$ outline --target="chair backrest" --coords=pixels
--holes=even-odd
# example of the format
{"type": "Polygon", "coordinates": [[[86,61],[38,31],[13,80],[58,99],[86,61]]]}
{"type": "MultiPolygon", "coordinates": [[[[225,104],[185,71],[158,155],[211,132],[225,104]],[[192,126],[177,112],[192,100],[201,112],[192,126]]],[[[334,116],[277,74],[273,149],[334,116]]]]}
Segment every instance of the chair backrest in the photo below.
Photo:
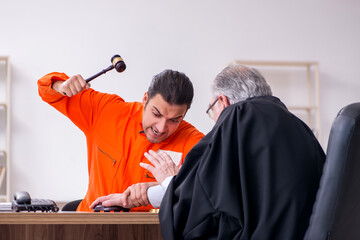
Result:
{"type": "Polygon", "coordinates": [[[360,103],[353,103],[341,109],[333,123],[330,134],[327,150],[327,156],[315,204],[314,205],[309,227],[307,231],[304,239],[309,240],[342,239],[340,240],[355,239],[360,239],[360,103]]]}
{"type": "Polygon", "coordinates": [[[62,207],[61,211],[76,211],[78,206],[82,200],[83,199],[78,199],[80,200],[75,200],[67,203],[62,207]]]}

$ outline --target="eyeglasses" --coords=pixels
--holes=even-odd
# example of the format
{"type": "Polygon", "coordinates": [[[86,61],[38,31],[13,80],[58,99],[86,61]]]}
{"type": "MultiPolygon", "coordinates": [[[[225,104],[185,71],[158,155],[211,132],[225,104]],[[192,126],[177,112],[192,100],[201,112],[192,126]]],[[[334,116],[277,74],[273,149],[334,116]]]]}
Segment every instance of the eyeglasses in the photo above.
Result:
{"type": "Polygon", "coordinates": [[[206,114],[208,114],[208,116],[212,119],[214,119],[213,112],[213,108],[212,110],[213,107],[219,99],[218,97],[211,105],[210,104],[207,110],[206,109],[206,114]]]}

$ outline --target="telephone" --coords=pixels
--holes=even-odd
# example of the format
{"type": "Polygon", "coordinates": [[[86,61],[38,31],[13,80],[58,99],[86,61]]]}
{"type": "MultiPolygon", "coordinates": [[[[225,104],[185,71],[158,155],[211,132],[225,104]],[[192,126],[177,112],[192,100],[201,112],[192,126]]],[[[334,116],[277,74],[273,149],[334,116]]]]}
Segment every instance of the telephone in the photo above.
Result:
{"type": "Polygon", "coordinates": [[[46,199],[31,199],[31,198],[28,192],[24,191],[19,191],[14,193],[14,199],[12,202],[12,209],[16,211],[17,212],[24,211],[28,211],[28,212],[32,211],[37,212],[35,211],[57,212],[60,210],[59,209],[54,201],[46,199]]]}

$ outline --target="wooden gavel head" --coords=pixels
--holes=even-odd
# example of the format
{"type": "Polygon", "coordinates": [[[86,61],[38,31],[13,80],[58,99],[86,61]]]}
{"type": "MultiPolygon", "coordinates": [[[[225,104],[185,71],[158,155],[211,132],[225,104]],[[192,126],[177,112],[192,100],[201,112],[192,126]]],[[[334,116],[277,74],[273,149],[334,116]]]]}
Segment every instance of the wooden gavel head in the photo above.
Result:
{"type": "Polygon", "coordinates": [[[111,61],[113,65],[117,72],[122,72],[126,69],[126,65],[120,55],[114,55],[111,59],[111,61]]]}

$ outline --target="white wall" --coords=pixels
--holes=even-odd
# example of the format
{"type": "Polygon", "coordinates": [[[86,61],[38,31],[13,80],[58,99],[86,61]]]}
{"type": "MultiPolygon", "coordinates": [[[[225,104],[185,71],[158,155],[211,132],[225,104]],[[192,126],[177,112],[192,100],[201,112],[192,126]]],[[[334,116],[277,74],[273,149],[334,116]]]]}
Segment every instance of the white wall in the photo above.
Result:
{"type": "Polygon", "coordinates": [[[332,121],[341,107],[355,101],[359,101],[360,29],[360,2],[355,0],[322,0],[316,1],[260,0],[256,1],[226,0],[138,1],[106,0],[102,1],[66,0],[60,1],[38,0],[29,1],[21,0],[15,1],[3,0],[0,4],[0,55],[9,55],[11,60],[12,80],[11,191],[26,190],[34,197],[66,201],[83,197],[87,188],[87,171],[85,138],[81,132],[67,119],[42,101],[37,92],[36,80],[48,72],[57,71],[64,72],[70,75],[80,73],[87,77],[110,65],[110,57],[117,53],[123,56],[128,68],[124,73],[110,72],[92,82],[92,87],[98,90],[116,93],[129,101],[140,100],[146,90],[153,75],[167,68],[183,71],[192,79],[195,89],[194,103],[186,119],[205,133],[211,129],[212,123],[204,113],[210,98],[210,83],[221,69],[235,59],[254,60],[265,60],[316,61],[320,62],[321,95],[320,99],[322,131],[321,141],[325,146],[332,121]]]}

